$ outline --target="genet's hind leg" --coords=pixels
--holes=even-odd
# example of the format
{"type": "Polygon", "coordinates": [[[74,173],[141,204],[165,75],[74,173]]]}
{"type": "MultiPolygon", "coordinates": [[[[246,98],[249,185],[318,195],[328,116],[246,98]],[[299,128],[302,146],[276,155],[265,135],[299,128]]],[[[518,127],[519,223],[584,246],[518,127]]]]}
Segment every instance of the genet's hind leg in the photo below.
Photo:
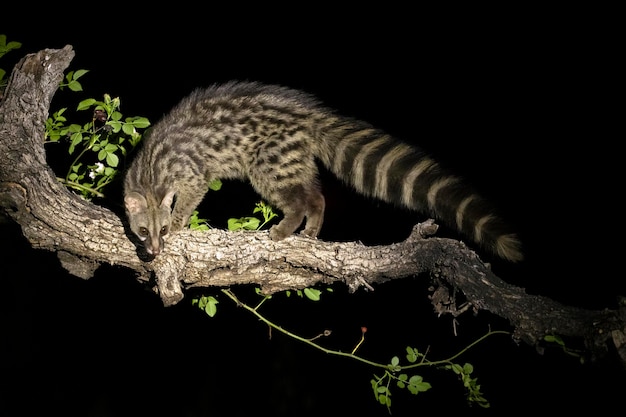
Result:
{"type": "Polygon", "coordinates": [[[320,232],[324,219],[325,203],[325,199],[322,193],[318,190],[314,190],[307,195],[306,204],[306,222],[305,229],[300,233],[313,238],[317,237],[320,232]]]}
{"type": "Polygon", "coordinates": [[[315,186],[310,189],[306,189],[302,186],[294,186],[274,194],[272,204],[282,211],[284,217],[278,224],[273,226],[270,230],[270,238],[275,241],[279,241],[294,233],[302,223],[306,216],[306,227],[301,233],[310,237],[315,237],[319,234],[323,221],[325,202],[324,198],[320,191],[315,186]]]}
{"type": "Polygon", "coordinates": [[[282,240],[289,236],[299,227],[302,222],[304,218],[304,212],[300,210],[294,210],[293,211],[291,207],[282,209],[284,216],[282,220],[277,224],[270,228],[269,235],[272,240],[277,241],[282,240]]]}

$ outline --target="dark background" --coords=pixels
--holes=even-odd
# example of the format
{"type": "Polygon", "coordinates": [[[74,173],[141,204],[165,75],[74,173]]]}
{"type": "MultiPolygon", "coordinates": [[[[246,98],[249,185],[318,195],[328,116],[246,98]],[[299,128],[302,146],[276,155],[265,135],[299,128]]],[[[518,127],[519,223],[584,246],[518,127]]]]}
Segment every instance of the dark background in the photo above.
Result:
{"type": "MultiPolygon", "coordinates": [[[[610,22],[585,10],[404,10],[390,7],[340,11],[335,9],[255,10],[242,6],[231,9],[180,7],[174,10],[102,8],[76,9],[74,18],[57,9],[46,15],[45,24],[34,24],[30,14],[3,14],[0,31],[24,46],[0,59],[0,67],[9,71],[24,54],[71,44],[77,52],[69,70],[90,69],[81,80],[85,93],[58,92],[50,111],[107,93],[121,99],[124,116],[145,116],[154,122],[194,88],[232,79],[260,80],[306,90],[344,114],[366,120],[403,139],[419,144],[476,184],[517,227],[526,247],[527,261],[518,266],[494,265],[503,279],[566,304],[592,309],[615,308],[626,286],[617,262],[623,250],[618,194],[621,178],[618,134],[612,130],[621,69],[610,22]]],[[[14,416],[56,412],[83,416],[152,415],[317,415],[328,412],[387,416],[385,408],[375,403],[369,382],[375,370],[347,359],[332,357],[274,333],[270,340],[265,326],[221,296],[217,316],[211,319],[185,301],[174,307],[164,309],[156,295],[136,283],[130,271],[104,266],[88,282],[64,273],[53,253],[33,250],[14,224],[1,225],[3,302],[0,307],[0,415],[14,416]]],[[[626,381],[615,359],[584,366],[555,349],[541,355],[526,345],[516,345],[505,336],[493,336],[459,360],[471,362],[492,410],[467,407],[461,385],[451,373],[419,369],[434,389],[416,397],[395,390],[392,415],[413,415],[424,409],[481,414],[544,409],[551,411],[608,410],[620,405],[626,381]]],[[[430,353],[432,359],[445,358],[491,329],[509,329],[505,321],[485,313],[459,318],[458,337],[453,337],[451,318],[434,316],[427,298],[427,278],[379,286],[374,292],[349,294],[339,285],[318,303],[278,294],[262,311],[285,327],[307,337],[333,329],[325,345],[348,352],[360,340],[360,326],[368,326],[366,341],[359,351],[364,357],[384,363],[409,345],[430,353]]],[[[324,174],[323,181],[328,204],[322,239],[386,243],[403,239],[422,217],[363,198],[324,174]]],[[[223,226],[227,218],[250,215],[257,198],[245,184],[227,183],[216,201],[201,206],[214,226],[223,226]]],[[[252,288],[239,288],[237,292],[251,304],[256,299],[252,288]]],[[[112,184],[110,205],[116,206],[120,183],[112,184]]]]}

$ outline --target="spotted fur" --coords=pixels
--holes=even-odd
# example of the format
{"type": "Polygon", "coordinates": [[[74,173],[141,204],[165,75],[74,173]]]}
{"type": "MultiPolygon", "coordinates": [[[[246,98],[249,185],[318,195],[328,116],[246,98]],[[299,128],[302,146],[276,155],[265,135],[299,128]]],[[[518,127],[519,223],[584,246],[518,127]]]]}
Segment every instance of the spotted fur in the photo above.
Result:
{"type": "Polygon", "coordinates": [[[325,204],[318,178],[318,161],[360,193],[415,210],[440,220],[503,259],[515,262],[523,259],[519,240],[493,212],[493,208],[459,177],[451,174],[420,148],[401,141],[363,121],[341,116],[318,102],[313,96],[297,90],[254,82],[232,82],[194,91],[177,105],[151,129],[126,174],[124,184],[124,200],[131,230],[144,242],[147,252],[157,256],[164,248],[163,236],[184,227],[208,190],[209,181],[216,179],[246,179],[266,201],[283,213],[283,219],[269,230],[272,240],[281,240],[295,232],[305,222],[303,234],[316,238],[322,226],[325,204]]]}

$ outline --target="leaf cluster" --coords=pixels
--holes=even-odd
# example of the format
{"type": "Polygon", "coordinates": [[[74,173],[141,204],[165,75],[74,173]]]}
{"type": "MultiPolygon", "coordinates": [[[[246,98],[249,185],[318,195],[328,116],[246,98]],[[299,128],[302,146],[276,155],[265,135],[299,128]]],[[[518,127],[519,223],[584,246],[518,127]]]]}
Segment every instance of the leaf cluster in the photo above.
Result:
{"type": "MultiPolygon", "coordinates": [[[[7,43],[6,35],[0,33],[0,57],[1,59],[4,55],[13,50],[19,49],[23,45],[19,42],[13,41],[7,43]]],[[[2,96],[2,92],[9,81],[5,78],[6,74],[6,70],[0,68],[0,99],[2,96]]]]}
{"type": "Polygon", "coordinates": [[[228,219],[227,224],[228,230],[232,231],[243,230],[259,230],[262,228],[273,219],[279,215],[273,211],[272,207],[261,201],[256,204],[252,214],[261,213],[263,218],[263,222],[258,218],[254,216],[249,216],[238,218],[232,218],[228,219]]]}
{"type": "MultiPolygon", "coordinates": [[[[78,192],[86,199],[90,200],[95,197],[104,197],[103,189],[115,179],[119,172],[120,157],[126,157],[129,151],[136,147],[142,137],[140,131],[150,126],[149,120],[144,117],[124,117],[119,110],[121,102],[119,98],[113,98],[106,93],[101,101],[91,98],[85,99],[78,104],[76,111],[91,111],[91,117],[86,124],[69,123],[65,115],[67,108],[63,108],[55,112],[46,120],[45,143],[58,143],[62,141],[68,145],[68,155],[75,156],[64,177],[58,179],[68,187],[78,192]]],[[[87,73],[86,69],[66,74],[64,85],[74,91],[81,91],[82,87],[78,79],[87,73]]]]}
{"type": "MultiPolygon", "coordinates": [[[[431,389],[431,384],[425,381],[421,375],[414,374],[410,375],[404,371],[406,369],[400,365],[400,360],[398,356],[393,356],[384,373],[382,376],[375,376],[370,382],[375,398],[379,403],[386,406],[389,412],[391,412],[392,383],[395,381],[395,385],[401,389],[406,389],[412,394],[416,395],[431,389]]],[[[423,364],[426,359],[425,355],[421,353],[415,348],[411,347],[406,347],[406,360],[410,363],[416,363],[419,359],[423,364]]]]}

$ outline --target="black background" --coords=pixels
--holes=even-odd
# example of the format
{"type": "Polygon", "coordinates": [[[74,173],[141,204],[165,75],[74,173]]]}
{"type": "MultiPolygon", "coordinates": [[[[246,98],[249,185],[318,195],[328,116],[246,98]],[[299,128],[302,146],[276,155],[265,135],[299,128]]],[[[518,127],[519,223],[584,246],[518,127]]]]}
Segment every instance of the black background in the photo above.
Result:
{"type": "MultiPolygon", "coordinates": [[[[50,11],[43,23],[34,24],[31,14],[4,14],[0,31],[24,46],[0,59],[0,67],[8,71],[25,53],[72,44],[77,54],[68,70],[90,69],[81,80],[85,93],[58,92],[51,111],[89,97],[100,99],[104,93],[121,98],[124,116],[146,116],[154,123],[191,89],[233,79],[259,80],[307,90],[345,115],[362,118],[408,141],[420,144],[476,184],[521,232],[528,260],[519,266],[495,265],[502,279],[560,302],[592,309],[615,308],[626,286],[617,262],[622,251],[619,197],[621,180],[618,131],[613,130],[620,66],[611,25],[606,18],[583,10],[417,10],[388,7],[341,11],[331,8],[272,9],[179,7],[162,11],[101,5],[93,10],[50,11]]],[[[0,308],[0,376],[0,414],[10,416],[56,411],[65,415],[286,415],[318,415],[323,412],[387,416],[386,410],[375,402],[368,382],[376,370],[347,359],[332,357],[274,333],[270,340],[266,327],[221,296],[217,316],[211,319],[185,301],[174,307],[163,308],[157,296],[136,283],[130,271],[104,265],[88,282],[64,273],[53,253],[33,250],[15,225],[2,225],[3,302],[0,308]]],[[[515,345],[505,336],[495,336],[460,359],[471,362],[492,410],[467,407],[461,385],[451,373],[419,370],[434,388],[416,397],[397,391],[393,398],[392,415],[414,415],[427,409],[483,414],[544,409],[552,411],[607,410],[618,405],[626,383],[615,359],[585,366],[556,350],[541,355],[526,345],[515,345]]],[[[346,351],[358,343],[361,325],[368,328],[366,341],[359,351],[363,356],[384,363],[410,345],[430,352],[433,360],[452,354],[491,328],[509,330],[505,321],[484,313],[459,318],[458,336],[453,337],[451,318],[435,316],[427,299],[426,278],[381,286],[371,293],[350,294],[338,285],[318,303],[277,294],[263,311],[279,323],[307,337],[332,328],[327,346],[346,351]]],[[[405,238],[420,216],[362,198],[327,175],[322,176],[328,204],[322,239],[386,243],[405,238]]],[[[227,183],[218,198],[201,206],[214,225],[221,228],[227,218],[249,215],[258,197],[244,184],[227,183]]],[[[117,207],[120,188],[113,183],[108,204],[117,207]]],[[[236,290],[251,303],[256,299],[250,287],[236,290]]]]}

